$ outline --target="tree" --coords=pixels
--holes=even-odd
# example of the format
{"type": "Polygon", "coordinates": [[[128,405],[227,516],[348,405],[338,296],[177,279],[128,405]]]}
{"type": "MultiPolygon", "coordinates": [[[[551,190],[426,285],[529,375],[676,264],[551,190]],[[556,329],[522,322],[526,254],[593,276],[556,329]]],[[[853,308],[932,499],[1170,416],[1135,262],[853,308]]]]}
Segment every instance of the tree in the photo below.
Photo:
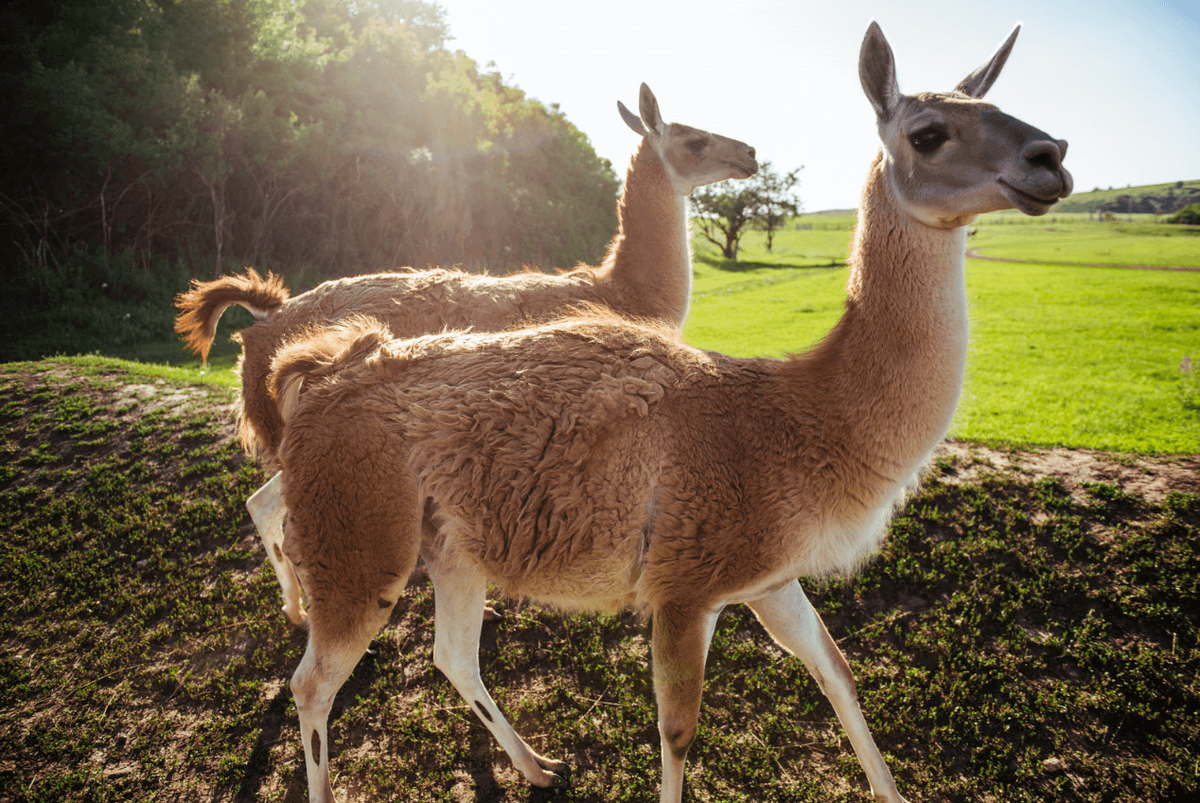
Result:
{"type": "Polygon", "coordinates": [[[725,258],[736,261],[740,241],[743,231],[753,218],[756,196],[751,186],[746,182],[727,180],[693,192],[691,200],[696,220],[704,237],[720,248],[725,258]]]}
{"type": "MultiPolygon", "coordinates": [[[[0,109],[0,251],[0,270],[23,274],[31,255],[46,265],[57,264],[80,247],[130,266],[149,265],[152,253],[199,275],[242,264],[279,268],[311,267],[329,276],[434,264],[502,271],[530,262],[556,268],[600,260],[615,229],[616,175],[583,135],[557,109],[549,109],[461,53],[446,50],[448,31],[440,6],[423,0],[63,0],[53,5],[17,0],[13,23],[0,33],[0,109]]],[[[113,287],[112,276],[94,277],[93,286],[113,287]]]]}
{"type": "Polygon", "coordinates": [[[775,174],[770,162],[764,162],[754,180],[760,192],[759,203],[756,216],[759,228],[766,232],[768,253],[772,250],[774,232],[785,224],[788,219],[800,213],[802,206],[794,191],[799,182],[800,167],[784,175],[775,174]]]}
{"type": "Polygon", "coordinates": [[[774,231],[784,224],[788,216],[798,214],[800,203],[794,192],[800,167],[783,176],[775,172],[770,162],[761,162],[759,172],[751,179],[739,181],[731,180],[718,183],[694,192],[691,198],[696,220],[704,237],[720,248],[725,258],[736,261],[741,238],[750,224],[757,222],[767,233],[769,251],[772,244],[774,231]]]}
{"type": "Polygon", "coordinates": [[[1168,223],[1197,225],[1200,224],[1200,203],[1193,203],[1181,209],[1165,221],[1168,223]]]}
{"type": "Polygon", "coordinates": [[[588,140],[557,108],[539,103],[460,51],[448,51],[444,11],[426,0],[11,0],[0,12],[0,279],[9,291],[0,301],[0,349],[13,332],[48,330],[82,333],[68,348],[95,347],[114,304],[126,304],[147,323],[112,334],[129,343],[151,331],[170,337],[170,298],[188,279],[246,265],[305,276],[298,283],[405,266],[460,265],[470,270],[503,272],[531,263],[549,268],[599,262],[616,228],[617,176],[588,140]]]}

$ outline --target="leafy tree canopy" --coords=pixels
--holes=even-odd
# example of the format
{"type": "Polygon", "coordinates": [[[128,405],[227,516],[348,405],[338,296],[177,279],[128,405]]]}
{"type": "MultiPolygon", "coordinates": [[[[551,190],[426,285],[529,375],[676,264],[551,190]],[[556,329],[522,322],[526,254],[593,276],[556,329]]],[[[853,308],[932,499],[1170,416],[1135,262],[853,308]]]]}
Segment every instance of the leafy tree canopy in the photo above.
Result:
{"type": "Polygon", "coordinates": [[[154,257],[185,265],[196,276],[246,264],[340,275],[403,265],[462,264],[474,269],[505,270],[527,262],[549,267],[599,260],[615,228],[616,175],[567,118],[444,46],[450,35],[440,6],[420,0],[305,0],[16,0],[0,11],[0,126],[0,225],[10,264],[41,282],[66,275],[65,265],[79,249],[126,261],[131,271],[149,269],[154,257]]]}
{"type": "Polygon", "coordinates": [[[1194,225],[1200,225],[1200,203],[1193,203],[1179,210],[1169,218],[1167,220],[1168,223],[1178,223],[1194,225]]]}

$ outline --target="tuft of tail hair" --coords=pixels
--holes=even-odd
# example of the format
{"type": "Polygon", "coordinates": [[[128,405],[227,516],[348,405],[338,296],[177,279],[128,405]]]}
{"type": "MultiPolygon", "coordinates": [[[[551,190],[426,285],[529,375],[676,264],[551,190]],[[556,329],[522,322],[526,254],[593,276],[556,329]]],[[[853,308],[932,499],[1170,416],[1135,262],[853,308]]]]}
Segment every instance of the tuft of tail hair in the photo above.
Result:
{"type": "Polygon", "coordinates": [[[291,296],[281,277],[269,271],[265,278],[248,266],[243,275],[231,275],[205,282],[193,279],[189,291],[176,295],[175,305],[180,311],[175,323],[175,330],[183,339],[187,348],[200,355],[205,363],[221,316],[228,307],[236,304],[244,307],[260,321],[279,308],[291,296]]]}
{"type": "Polygon", "coordinates": [[[285,425],[296,410],[303,384],[332,376],[350,365],[360,363],[379,350],[382,345],[392,338],[391,331],[386,324],[370,316],[354,315],[335,324],[311,328],[292,339],[279,349],[272,361],[268,384],[268,389],[277,406],[285,425]]]}

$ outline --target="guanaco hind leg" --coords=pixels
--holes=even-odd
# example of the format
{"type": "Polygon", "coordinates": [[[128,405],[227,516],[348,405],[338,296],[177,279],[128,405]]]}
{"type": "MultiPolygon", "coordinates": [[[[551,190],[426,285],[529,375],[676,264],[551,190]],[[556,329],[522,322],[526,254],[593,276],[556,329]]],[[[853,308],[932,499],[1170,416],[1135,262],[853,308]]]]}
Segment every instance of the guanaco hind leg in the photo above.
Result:
{"type": "Polygon", "coordinates": [[[868,777],[874,799],[882,803],[907,803],[897,790],[893,778],[876,745],[858,705],[856,684],[850,667],[796,580],[769,595],[750,604],[760,621],[776,641],[785,649],[800,658],[832,704],[868,777]]]}
{"type": "Polygon", "coordinates": [[[308,616],[301,603],[301,587],[291,562],[283,552],[284,541],[283,524],[287,511],[282,495],[281,473],[277,473],[248,499],[246,506],[263,543],[266,553],[281,587],[284,614],[293,625],[302,626],[306,624],[308,616]]]}
{"type": "Polygon", "coordinates": [[[329,779],[329,757],[328,718],[334,697],[354,668],[369,644],[373,634],[363,627],[360,635],[349,641],[330,639],[316,627],[310,629],[308,646],[300,664],[292,677],[291,688],[299,716],[309,792],[309,803],[337,803],[329,779]]]}
{"type": "Polygon", "coordinates": [[[479,643],[485,606],[486,582],[483,576],[469,568],[458,566],[451,568],[445,558],[431,550],[421,550],[434,587],[435,613],[434,664],[442,671],[508,755],[513,764],[531,784],[539,787],[566,786],[567,764],[549,759],[534,752],[515,731],[499,709],[481,680],[478,659],[479,643]]]}
{"type": "MultiPolygon", "coordinates": [[[[416,556],[416,548],[407,567],[398,566],[392,574],[396,579],[390,583],[381,585],[370,598],[355,592],[352,597],[339,593],[331,584],[317,585],[326,590],[322,596],[310,597],[309,635],[306,651],[291,680],[291,687],[299,717],[306,766],[310,803],[336,803],[329,779],[329,753],[328,718],[334,697],[367,649],[371,640],[387,621],[412,569],[416,556]]],[[[321,580],[318,572],[313,579],[321,580]]]]}

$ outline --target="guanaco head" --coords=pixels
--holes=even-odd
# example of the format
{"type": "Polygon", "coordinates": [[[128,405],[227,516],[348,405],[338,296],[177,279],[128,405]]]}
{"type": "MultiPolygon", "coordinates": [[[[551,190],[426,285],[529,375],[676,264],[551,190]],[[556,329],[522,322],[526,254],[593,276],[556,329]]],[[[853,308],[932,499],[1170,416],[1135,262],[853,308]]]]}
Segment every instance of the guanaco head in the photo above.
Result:
{"type": "Polygon", "coordinates": [[[630,128],[647,139],[666,168],[673,184],[680,195],[688,195],[696,188],[727,179],[745,179],[757,172],[758,168],[754,149],[743,142],[678,123],[664,123],[656,99],[646,83],[641,83],[639,102],[640,119],[618,100],[618,109],[623,119],[630,128]]]}
{"type": "Polygon", "coordinates": [[[999,76],[1020,29],[1019,24],[988,62],[970,74],[952,92],[903,95],[898,89],[893,53],[878,24],[871,22],[861,48],[859,69],[861,84],[876,113],[890,184],[903,207],[918,220],[937,227],[963,226],[979,213],[1013,207],[1029,215],[1044,215],[1058,199],[1068,197],[1074,184],[1070,173],[1061,166],[1068,142],[1058,140],[980,100],[999,76]]]}

